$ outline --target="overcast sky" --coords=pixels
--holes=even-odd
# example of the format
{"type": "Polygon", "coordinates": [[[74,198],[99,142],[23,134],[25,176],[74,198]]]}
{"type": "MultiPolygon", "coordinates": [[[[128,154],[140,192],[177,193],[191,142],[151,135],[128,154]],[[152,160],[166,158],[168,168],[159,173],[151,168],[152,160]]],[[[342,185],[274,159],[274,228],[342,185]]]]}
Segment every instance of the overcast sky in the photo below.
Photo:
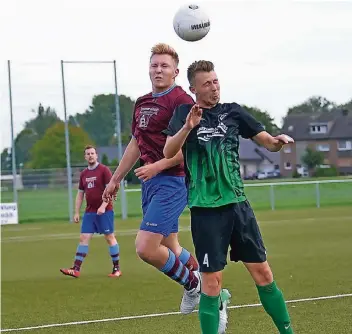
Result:
{"type": "MultiPolygon", "coordinates": [[[[119,93],[135,98],[150,91],[148,68],[150,49],[155,43],[165,42],[175,47],[181,58],[178,82],[187,89],[186,68],[194,60],[205,59],[214,61],[220,81],[223,102],[236,102],[267,110],[275,119],[279,125],[288,108],[305,100],[312,95],[321,95],[338,103],[343,103],[352,98],[352,1],[269,1],[195,1],[210,15],[211,29],[207,37],[198,43],[183,42],[174,32],[172,23],[174,14],[185,1],[71,0],[2,0],[0,4],[0,39],[1,43],[0,78],[1,150],[11,144],[7,64],[7,59],[12,60],[12,80],[14,123],[15,135],[22,130],[24,122],[35,115],[29,112],[40,103],[54,107],[62,119],[63,113],[60,60],[117,60],[119,93]]],[[[65,68],[68,114],[83,112],[89,105],[94,94],[114,92],[112,65],[80,65],[66,64],[65,68]]]]}

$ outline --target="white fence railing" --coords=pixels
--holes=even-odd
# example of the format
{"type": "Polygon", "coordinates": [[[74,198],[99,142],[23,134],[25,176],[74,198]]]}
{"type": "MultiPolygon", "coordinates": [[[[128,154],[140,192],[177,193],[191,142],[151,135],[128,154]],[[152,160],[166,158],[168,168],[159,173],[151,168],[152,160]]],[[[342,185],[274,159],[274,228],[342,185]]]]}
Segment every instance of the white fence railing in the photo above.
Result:
{"type": "MultiPolygon", "coordinates": [[[[275,211],[275,188],[285,186],[292,185],[296,186],[307,185],[315,185],[315,197],[316,207],[320,209],[321,201],[321,189],[320,184],[331,184],[346,183],[352,183],[352,178],[345,178],[347,179],[324,180],[302,181],[298,181],[276,182],[268,182],[246,183],[245,182],[244,187],[269,187],[269,192],[271,209],[275,211]]],[[[125,192],[139,192],[142,190],[139,188],[132,189],[126,189],[125,192]]],[[[351,184],[350,193],[351,194],[347,193],[346,196],[350,196],[352,203],[352,184],[351,184]]]]}

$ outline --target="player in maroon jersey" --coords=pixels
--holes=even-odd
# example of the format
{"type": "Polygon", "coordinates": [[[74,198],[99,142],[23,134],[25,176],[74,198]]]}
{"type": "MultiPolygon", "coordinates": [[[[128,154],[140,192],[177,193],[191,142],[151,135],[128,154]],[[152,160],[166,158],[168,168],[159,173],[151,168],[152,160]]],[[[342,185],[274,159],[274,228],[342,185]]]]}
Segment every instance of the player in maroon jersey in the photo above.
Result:
{"type": "Polygon", "coordinates": [[[79,189],[76,197],[75,212],[74,219],[75,223],[79,223],[79,212],[85,195],[87,204],[81,227],[80,241],[77,249],[73,266],[70,268],[59,269],[63,274],[78,278],[80,274],[81,265],[88,252],[89,242],[94,233],[103,234],[109,246],[110,255],[112,260],[113,266],[112,272],[108,277],[117,277],[121,276],[119,264],[119,245],[114,234],[114,214],[112,201],[102,201],[102,195],[106,186],[110,181],[112,174],[108,167],[102,164],[98,163],[98,157],[96,150],[93,146],[86,146],[84,151],[85,153],[85,159],[88,163],[88,167],[81,172],[79,183],[79,189]]]}
{"type": "Polygon", "coordinates": [[[188,295],[192,297],[192,304],[199,302],[200,283],[198,269],[198,264],[192,255],[185,249],[181,247],[178,241],[178,220],[186,205],[187,201],[183,164],[183,157],[181,151],[172,159],[164,159],[163,150],[166,140],[166,136],[163,132],[167,127],[175,109],[178,105],[193,103],[193,99],[180,87],[176,85],[175,80],[179,72],[178,67],[179,59],[175,50],[166,44],[158,44],[152,48],[152,54],[150,60],[149,72],[152,88],[151,92],[137,99],[135,106],[132,124],[132,139],[127,147],[122,159],[103,195],[104,200],[110,200],[119,184],[139,158],[142,166],[134,171],[142,183],[142,201],[143,219],[136,240],[136,251],[141,259],[155,267],[175,281],[184,286],[185,290],[183,301],[181,305],[181,312],[188,313],[190,308],[188,295]]]}

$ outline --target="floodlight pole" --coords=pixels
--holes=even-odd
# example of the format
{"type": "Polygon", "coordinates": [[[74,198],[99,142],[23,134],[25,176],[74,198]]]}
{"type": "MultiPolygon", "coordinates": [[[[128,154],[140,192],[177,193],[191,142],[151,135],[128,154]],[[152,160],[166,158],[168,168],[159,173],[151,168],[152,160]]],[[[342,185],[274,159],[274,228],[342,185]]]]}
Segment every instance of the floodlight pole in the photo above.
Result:
{"type": "MultiPolygon", "coordinates": [[[[118,92],[117,85],[117,80],[116,61],[63,61],[62,59],[61,64],[62,77],[63,95],[64,104],[65,120],[65,127],[66,149],[67,165],[69,189],[69,198],[70,204],[69,208],[70,212],[70,221],[72,221],[72,207],[73,203],[72,194],[72,178],[70,160],[69,138],[66,105],[65,87],[64,80],[64,71],[63,67],[64,63],[79,64],[113,64],[114,68],[115,101],[116,121],[116,131],[118,154],[118,159],[120,163],[122,156],[121,125],[121,121],[120,112],[118,92]]],[[[125,189],[124,184],[124,180],[121,180],[120,187],[121,203],[121,207],[122,219],[127,219],[127,203],[125,189]]]]}
{"type": "Polygon", "coordinates": [[[61,60],[61,70],[62,78],[63,100],[64,111],[65,129],[65,137],[66,151],[67,173],[68,190],[69,208],[69,218],[71,223],[73,223],[73,200],[72,179],[72,174],[70,158],[70,153],[69,134],[69,130],[67,117],[66,98],[65,88],[64,71],[64,62],[65,61],[61,60]]]}
{"type": "Polygon", "coordinates": [[[16,161],[15,144],[14,135],[13,114],[12,94],[11,73],[11,64],[9,59],[8,61],[8,73],[9,93],[9,102],[10,110],[11,130],[11,137],[12,149],[11,153],[12,159],[12,164],[13,184],[13,199],[14,203],[17,203],[18,199],[17,188],[17,180],[16,161]]]}

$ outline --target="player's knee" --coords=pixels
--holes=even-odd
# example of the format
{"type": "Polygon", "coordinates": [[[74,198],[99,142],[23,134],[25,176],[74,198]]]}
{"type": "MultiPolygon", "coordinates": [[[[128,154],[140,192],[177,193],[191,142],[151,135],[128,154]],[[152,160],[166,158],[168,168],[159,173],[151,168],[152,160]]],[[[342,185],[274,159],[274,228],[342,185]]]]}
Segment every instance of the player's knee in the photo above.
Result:
{"type": "Polygon", "coordinates": [[[148,247],[147,243],[136,240],[136,245],[135,243],[136,248],[136,252],[140,259],[141,259],[144,261],[149,262],[152,258],[152,252],[150,251],[150,247],[148,247]]]}
{"type": "Polygon", "coordinates": [[[222,276],[221,272],[216,272],[214,273],[202,273],[202,282],[201,286],[202,292],[210,296],[218,296],[221,290],[222,280],[222,276]]]}
{"type": "Polygon", "coordinates": [[[112,233],[113,234],[104,235],[105,239],[109,245],[113,245],[116,244],[116,238],[114,234],[112,233]]]}
{"type": "Polygon", "coordinates": [[[85,233],[81,233],[83,234],[80,234],[80,244],[83,245],[88,245],[89,242],[92,237],[92,234],[85,233]]]}
{"type": "Polygon", "coordinates": [[[255,271],[255,281],[257,285],[265,286],[273,282],[273,275],[271,270],[268,264],[266,263],[264,264],[258,265],[258,266],[255,271]]]}

